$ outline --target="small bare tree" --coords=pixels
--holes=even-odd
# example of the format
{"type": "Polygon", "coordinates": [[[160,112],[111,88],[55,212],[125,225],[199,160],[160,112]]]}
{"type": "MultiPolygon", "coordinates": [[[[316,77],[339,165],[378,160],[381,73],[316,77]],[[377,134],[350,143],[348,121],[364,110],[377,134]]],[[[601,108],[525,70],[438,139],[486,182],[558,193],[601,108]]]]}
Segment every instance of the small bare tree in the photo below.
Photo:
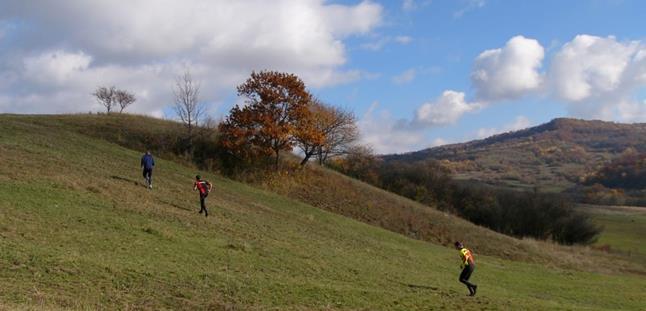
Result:
{"type": "Polygon", "coordinates": [[[120,109],[119,113],[122,113],[124,109],[132,104],[136,101],[136,99],[135,95],[131,93],[126,90],[117,90],[114,94],[114,101],[119,105],[120,109]]]}
{"type": "Polygon", "coordinates": [[[204,104],[199,102],[199,97],[200,87],[199,83],[195,82],[189,70],[186,70],[183,74],[177,77],[174,89],[173,88],[175,99],[174,108],[176,113],[187,128],[190,143],[193,133],[193,129],[198,126],[198,120],[200,120],[205,113],[206,108],[204,104]]]}
{"type": "Polygon", "coordinates": [[[359,132],[356,123],[356,118],[352,112],[344,109],[326,104],[314,97],[309,106],[312,116],[303,123],[305,131],[297,131],[296,136],[297,145],[300,147],[304,155],[301,165],[305,165],[311,157],[316,156],[321,165],[325,163],[331,157],[347,154],[349,149],[352,148],[359,137],[359,132]]]}
{"type": "Polygon", "coordinates": [[[351,111],[345,110],[340,107],[327,107],[332,115],[332,118],[328,120],[323,129],[326,138],[325,143],[319,146],[318,149],[317,155],[320,165],[324,164],[329,158],[348,154],[354,147],[359,138],[359,132],[355,115],[351,111]]]}
{"type": "Polygon", "coordinates": [[[98,102],[106,108],[107,113],[110,113],[112,109],[115,104],[115,98],[116,88],[113,86],[109,87],[98,87],[92,95],[96,98],[97,102],[98,102]]]}

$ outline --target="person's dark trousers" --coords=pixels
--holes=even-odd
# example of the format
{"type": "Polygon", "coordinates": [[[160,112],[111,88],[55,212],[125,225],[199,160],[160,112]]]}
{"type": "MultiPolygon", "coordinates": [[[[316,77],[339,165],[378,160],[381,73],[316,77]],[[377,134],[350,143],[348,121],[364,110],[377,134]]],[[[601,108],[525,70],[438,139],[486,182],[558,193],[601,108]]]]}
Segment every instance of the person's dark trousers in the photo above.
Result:
{"type": "Polygon", "coordinates": [[[471,295],[475,295],[475,288],[478,287],[474,284],[473,284],[468,281],[475,268],[474,265],[466,265],[463,269],[459,277],[459,281],[467,286],[468,289],[471,295]]]}
{"type": "Polygon", "coordinates": [[[148,185],[151,185],[152,183],[152,168],[144,168],[143,171],[143,175],[144,179],[148,182],[148,185]]]}
{"type": "Polygon", "coordinates": [[[205,204],[205,200],[208,195],[209,194],[200,194],[200,200],[201,208],[199,212],[200,213],[204,212],[205,213],[205,217],[208,217],[208,211],[205,204]]]}

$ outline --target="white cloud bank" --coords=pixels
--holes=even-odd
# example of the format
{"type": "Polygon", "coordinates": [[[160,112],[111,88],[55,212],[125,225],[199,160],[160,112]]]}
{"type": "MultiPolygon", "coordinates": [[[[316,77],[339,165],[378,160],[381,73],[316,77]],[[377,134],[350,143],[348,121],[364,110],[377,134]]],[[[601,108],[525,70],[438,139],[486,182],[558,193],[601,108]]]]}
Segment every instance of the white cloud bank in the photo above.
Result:
{"type": "Polygon", "coordinates": [[[517,99],[527,93],[538,89],[542,82],[542,76],[539,72],[544,56],[544,49],[537,40],[526,38],[522,36],[515,36],[509,40],[503,48],[488,50],[481,53],[475,60],[471,77],[478,98],[487,101],[496,101],[517,99]]]}
{"type": "MultiPolygon", "coordinates": [[[[395,151],[408,150],[413,141],[421,141],[422,129],[455,124],[464,114],[477,112],[497,102],[516,100],[529,95],[535,95],[553,98],[567,105],[569,116],[625,122],[646,122],[646,99],[638,97],[646,90],[646,43],[639,41],[618,41],[614,36],[602,37],[587,35],[578,35],[558,49],[551,60],[550,66],[546,72],[541,72],[545,53],[544,48],[537,40],[520,36],[512,37],[503,47],[484,51],[474,61],[471,79],[475,94],[474,102],[468,102],[463,92],[447,90],[435,100],[424,103],[417,108],[413,120],[407,121],[389,122],[397,125],[396,135],[382,135],[380,140],[372,139],[384,150],[402,143],[402,148],[395,151]],[[401,137],[416,138],[409,142],[401,137]],[[402,133],[411,133],[407,137],[402,133]]],[[[527,117],[519,116],[513,123],[499,128],[481,128],[476,134],[479,139],[499,133],[522,129],[531,125],[527,117]]],[[[392,78],[394,83],[406,83],[414,78],[416,72],[410,70],[392,78]]],[[[421,149],[427,146],[419,146],[413,149],[421,149]]],[[[392,130],[387,126],[387,133],[392,130]]]]}
{"type": "Polygon", "coordinates": [[[405,84],[413,81],[416,77],[417,73],[416,69],[412,68],[407,70],[406,70],[398,75],[397,75],[392,78],[392,82],[396,84],[405,84]]]}
{"type": "Polygon", "coordinates": [[[370,145],[379,154],[386,154],[423,149],[426,139],[422,131],[411,129],[406,120],[395,120],[388,111],[383,110],[379,110],[379,104],[375,101],[358,122],[359,129],[362,135],[361,142],[370,145]]]}
{"type": "Polygon", "coordinates": [[[347,36],[367,34],[381,23],[383,7],[367,0],[354,5],[327,4],[324,0],[231,1],[216,0],[171,1],[141,0],[125,4],[107,0],[88,1],[66,0],[52,2],[6,0],[0,13],[0,25],[10,20],[18,25],[9,29],[14,33],[11,43],[0,46],[0,92],[3,96],[2,112],[68,112],[96,110],[89,95],[97,85],[114,85],[134,91],[139,99],[131,111],[159,115],[172,99],[170,89],[174,76],[188,66],[203,83],[203,100],[216,103],[253,70],[271,69],[293,72],[302,77],[309,86],[320,87],[362,78],[362,71],[341,69],[346,62],[346,52],[343,41],[347,36]]]}
{"type": "Polygon", "coordinates": [[[465,113],[477,111],[483,106],[478,103],[470,103],[465,100],[465,93],[451,90],[447,90],[438,98],[433,101],[422,104],[416,111],[415,118],[412,123],[414,127],[426,127],[426,128],[453,124],[459,120],[465,113]]]}
{"type": "Polygon", "coordinates": [[[646,106],[643,99],[636,98],[646,85],[646,45],[640,41],[619,41],[614,37],[602,37],[587,35],[579,35],[559,48],[551,60],[550,68],[544,73],[540,71],[544,56],[544,49],[538,41],[520,36],[512,37],[503,48],[483,51],[475,60],[471,77],[478,101],[490,103],[515,99],[534,94],[550,97],[567,104],[569,116],[627,122],[646,121],[646,106]]]}
{"type": "Polygon", "coordinates": [[[601,37],[586,35],[578,35],[571,41],[565,44],[553,58],[549,73],[550,87],[555,97],[569,103],[570,113],[580,117],[622,121],[646,121],[646,106],[644,102],[633,98],[636,91],[640,88],[646,87],[646,46],[640,41],[619,42],[613,37],[601,37]]]}

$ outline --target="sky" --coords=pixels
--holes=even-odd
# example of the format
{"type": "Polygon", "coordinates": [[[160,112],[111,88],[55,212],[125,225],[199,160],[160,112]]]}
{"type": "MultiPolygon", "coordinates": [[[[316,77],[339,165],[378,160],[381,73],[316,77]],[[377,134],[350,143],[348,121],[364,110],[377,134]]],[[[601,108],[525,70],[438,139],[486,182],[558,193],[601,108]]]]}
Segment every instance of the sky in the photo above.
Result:
{"type": "Polygon", "coordinates": [[[235,1],[213,0],[75,0],[43,1],[0,0],[0,113],[70,113],[103,111],[90,94],[99,86],[114,86],[134,92],[138,100],[127,111],[173,120],[173,85],[176,77],[188,69],[201,86],[200,100],[208,107],[208,115],[222,119],[233,106],[243,102],[234,91],[254,70],[275,70],[293,73],[302,78],[312,93],[326,103],[352,110],[357,117],[362,143],[369,144],[378,153],[402,153],[450,143],[462,142],[544,123],[558,116],[632,123],[646,120],[646,1],[612,0],[533,1],[525,0],[341,0],[243,0],[235,1]]]}

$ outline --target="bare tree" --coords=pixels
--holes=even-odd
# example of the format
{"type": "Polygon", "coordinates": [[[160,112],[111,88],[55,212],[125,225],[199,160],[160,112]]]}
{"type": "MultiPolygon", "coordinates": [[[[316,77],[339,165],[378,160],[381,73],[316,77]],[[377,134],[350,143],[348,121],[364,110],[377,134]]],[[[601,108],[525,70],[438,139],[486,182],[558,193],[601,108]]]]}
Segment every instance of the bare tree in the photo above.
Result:
{"type": "Polygon", "coordinates": [[[359,135],[355,117],[353,113],[344,109],[326,104],[314,97],[309,107],[312,113],[312,117],[306,125],[305,136],[301,131],[297,132],[296,140],[304,155],[301,165],[305,165],[312,156],[316,156],[321,165],[330,157],[347,154],[349,149],[354,145],[359,135]]]}
{"type": "Polygon", "coordinates": [[[119,105],[120,109],[119,113],[122,113],[125,108],[132,104],[136,101],[136,99],[135,95],[131,93],[126,90],[117,90],[114,94],[114,101],[119,105]]]}
{"type": "Polygon", "coordinates": [[[325,142],[319,146],[316,154],[321,165],[323,164],[331,157],[348,154],[359,138],[359,131],[356,122],[356,117],[352,112],[338,107],[326,106],[327,113],[331,116],[327,118],[322,130],[325,136],[325,142]]]}
{"type": "Polygon", "coordinates": [[[176,113],[187,128],[189,139],[190,142],[193,134],[193,129],[198,126],[198,120],[200,120],[205,113],[206,108],[204,104],[199,102],[199,97],[200,87],[199,83],[194,81],[192,76],[189,70],[186,70],[183,74],[177,77],[175,86],[173,90],[175,98],[174,108],[176,113]]]}
{"type": "Polygon", "coordinates": [[[97,101],[105,107],[108,113],[110,113],[112,109],[116,104],[115,99],[116,88],[113,86],[109,87],[98,87],[92,95],[96,98],[97,101]]]}

